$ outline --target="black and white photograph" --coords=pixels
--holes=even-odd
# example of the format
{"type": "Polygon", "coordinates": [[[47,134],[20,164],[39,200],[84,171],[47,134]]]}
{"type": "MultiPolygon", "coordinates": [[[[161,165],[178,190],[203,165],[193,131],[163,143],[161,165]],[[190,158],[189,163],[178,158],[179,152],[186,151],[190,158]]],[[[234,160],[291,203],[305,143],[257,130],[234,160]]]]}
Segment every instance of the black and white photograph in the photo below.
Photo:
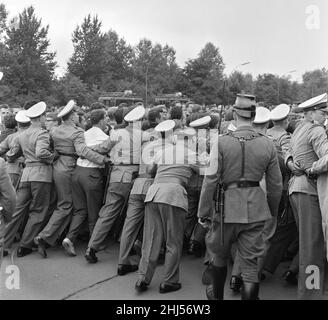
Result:
{"type": "Polygon", "coordinates": [[[173,316],[178,319],[187,316],[207,317],[217,315],[222,300],[324,300],[328,298],[328,0],[137,0],[56,0],[0,0],[0,301],[27,300],[88,300],[117,301],[111,315],[123,318],[173,316]]]}

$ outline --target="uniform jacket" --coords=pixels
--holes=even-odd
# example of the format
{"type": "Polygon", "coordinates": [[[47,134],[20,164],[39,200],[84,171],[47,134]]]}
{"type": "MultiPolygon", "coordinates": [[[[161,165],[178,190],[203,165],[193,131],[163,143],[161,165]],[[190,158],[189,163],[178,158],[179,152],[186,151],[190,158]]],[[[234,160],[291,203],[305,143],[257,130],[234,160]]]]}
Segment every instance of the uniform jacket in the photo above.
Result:
{"type": "Polygon", "coordinates": [[[6,170],[6,165],[4,160],[0,158],[0,206],[4,209],[0,213],[0,240],[4,235],[4,231],[5,223],[8,223],[11,219],[11,217],[15,209],[16,201],[16,194],[11,182],[10,178],[6,170]]]}
{"type": "MultiPolygon", "coordinates": [[[[315,162],[328,153],[328,139],[324,127],[307,120],[304,120],[299,123],[294,132],[291,141],[289,153],[286,156],[286,162],[290,158],[292,158],[293,162],[299,166],[303,170],[311,168],[314,163],[315,162]]],[[[317,195],[317,190],[316,181],[307,177],[305,174],[300,176],[293,176],[290,181],[289,190],[289,194],[296,192],[309,194],[313,195],[317,195]]]]}
{"type": "Polygon", "coordinates": [[[288,184],[290,176],[290,172],[286,165],[285,160],[285,158],[289,151],[290,150],[291,134],[282,128],[277,127],[273,127],[273,128],[267,130],[267,135],[271,138],[272,138],[275,144],[277,152],[279,163],[280,169],[282,174],[283,182],[283,189],[286,190],[288,189],[288,184]]]}
{"type": "MultiPolygon", "coordinates": [[[[13,143],[16,138],[19,134],[24,133],[26,129],[20,129],[20,131],[14,133],[8,136],[7,137],[0,145],[0,155],[2,155],[6,153],[10,150],[13,145],[13,143]]],[[[16,174],[20,175],[22,171],[23,165],[25,161],[24,157],[20,157],[13,162],[7,162],[7,172],[10,174],[16,174]]]]}
{"type": "Polygon", "coordinates": [[[149,202],[162,203],[181,208],[186,211],[188,211],[188,201],[186,188],[193,171],[198,171],[195,160],[195,156],[191,150],[178,143],[176,145],[163,141],[162,147],[156,154],[154,160],[157,170],[153,185],[151,185],[146,195],[145,202],[149,202]]]}
{"type": "Polygon", "coordinates": [[[131,194],[146,195],[150,186],[152,185],[154,179],[148,170],[152,167],[154,157],[162,143],[160,138],[156,140],[147,142],[143,144],[142,149],[142,155],[140,161],[139,172],[139,176],[134,182],[131,192],[131,194]]]}
{"type": "Polygon", "coordinates": [[[90,161],[94,162],[100,165],[104,164],[104,156],[99,154],[88,148],[85,142],[84,132],[81,128],[76,126],[72,121],[65,121],[59,126],[55,127],[50,131],[50,135],[51,141],[53,145],[54,150],[59,154],[59,158],[54,162],[54,169],[61,171],[69,171],[74,169],[76,165],[76,161],[79,156],[83,157],[90,161]]]}
{"type": "Polygon", "coordinates": [[[149,141],[149,136],[146,132],[142,132],[137,123],[131,123],[125,128],[116,130],[111,133],[109,138],[101,144],[92,147],[93,150],[102,154],[108,154],[113,164],[113,166],[110,178],[110,183],[120,182],[123,183],[131,183],[134,174],[138,172],[139,168],[141,152],[141,147],[143,142],[149,141]]]}
{"type": "MultiPolygon", "coordinates": [[[[275,147],[272,141],[266,136],[256,133],[254,129],[250,126],[243,126],[238,128],[232,135],[239,137],[251,138],[253,135],[257,138],[245,142],[245,172],[244,176],[247,181],[251,181],[260,182],[265,174],[266,178],[266,182],[267,198],[264,192],[260,187],[242,188],[236,188],[225,191],[224,208],[225,206],[225,223],[251,223],[265,221],[277,215],[282,189],[282,179],[275,147]]],[[[218,137],[217,142],[213,144],[210,156],[210,165],[206,173],[201,193],[198,214],[201,218],[205,217],[212,218],[214,210],[214,197],[218,183],[228,184],[239,180],[242,176],[241,170],[242,166],[242,149],[239,140],[228,134],[218,137]]]]}
{"type": "Polygon", "coordinates": [[[37,125],[33,124],[21,134],[16,137],[13,143],[13,147],[7,152],[8,161],[14,161],[21,156],[24,156],[26,165],[22,173],[21,182],[52,182],[52,164],[54,156],[50,149],[50,137],[48,132],[37,125]]]}

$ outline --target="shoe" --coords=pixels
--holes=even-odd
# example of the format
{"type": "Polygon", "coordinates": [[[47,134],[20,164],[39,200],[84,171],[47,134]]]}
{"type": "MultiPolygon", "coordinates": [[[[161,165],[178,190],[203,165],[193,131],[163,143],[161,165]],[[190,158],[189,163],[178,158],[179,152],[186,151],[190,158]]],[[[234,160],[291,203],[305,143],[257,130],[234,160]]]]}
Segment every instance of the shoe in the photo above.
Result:
{"type": "Polygon", "coordinates": [[[32,249],[23,247],[19,247],[17,251],[17,257],[23,257],[28,255],[32,253],[33,251],[32,249]]]}
{"type": "Polygon", "coordinates": [[[34,241],[38,246],[38,253],[42,256],[40,257],[47,258],[47,253],[46,251],[47,247],[47,243],[40,237],[36,237],[34,240],[34,241]]]}
{"type": "Polygon", "coordinates": [[[135,283],[135,288],[139,293],[144,292],[148,289],[148,284],[142,280],[138,280],[136,284],[135,283]]]}
{"type": "Polygon", "coordinates": [[[86,252],[85,257],[88,262],[93,264],[98,262],[98,259],[96,255],[96,251],[92,248],[88,248],[86,252]]]}
{"type": "Polygon", "coordinates": [[[138,270],[138,266],[136,265],[120,265],[118,266],[118,270],[117,272],[119,276],[123,276],[129,273],[134,272],[138,270]]]}
{"type": "Polygon", "coordinates": [[[238,293],[239,293],[243,284],[243,283],[242,279],[236,276],[232,276],[230,282],[230,288],[233,292],[238,293]]]}
{"type": "Polygon", "coordinates": [[[288,271],[284,273],[283,277],[287,283],[294,286],[298,285],[298,282],[297,275],[293,272],[289,270],[288,271]]]}
{"type": "Polygon", "coordinates": [[[75,249],[73,243],[69,240],[71,239],[65,238],[62,242],[62,244],[68,254],[68,255],[72,256],[76,256],[76,254],[75,249]]]}
{"type": "Polygon", "coordinates": [[[168,284],[166,283],[161,283],[159,288],[159,292],[162,294],[163,294],[180,290],[182,286],[181,287],[181,283],[168,284]]]}

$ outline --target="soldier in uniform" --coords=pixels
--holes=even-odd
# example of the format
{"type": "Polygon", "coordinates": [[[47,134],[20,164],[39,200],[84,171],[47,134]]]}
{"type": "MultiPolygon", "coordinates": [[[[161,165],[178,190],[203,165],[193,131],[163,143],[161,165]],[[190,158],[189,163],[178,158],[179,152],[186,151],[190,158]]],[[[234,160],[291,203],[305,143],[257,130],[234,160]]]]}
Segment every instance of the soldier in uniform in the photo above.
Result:
{"type": "MultiPolygon", "coordinates": [[[[19,134],[23,133],[30,125],[30,120],[25,114],[25,110],[21,110],[16,114],[15,119],[18,124],[18,131],[8,136],[0,145],[0,155],[2,155],[9,151],[13,145],[13,142],[19,134]]],[[[7,163],[7,171],[11,179],[11,181],[15,189],[17,189],[25,161],[24,157],[20,157],[20,158],[11,163],[7,163]]]]}
{"type": "Polygon", "coordinates": [[[145,199],[147,192],[153,181],[153,177],[149,171],[149,167],[151,159],[154,155],[158,147],[162,142],[158,139],[144,143],[142,147],[142,155],[140,161],[139,173],[134,183],[129,197],[127,213],[122,232],[120,244],[119,258],[118,275],[122,276],[130,272],[134,272],[138,269],[138,265],[134,265],[130,263],[129,255],[132,249],[140,231],[143,226],[145,206],[145,199]]]}
{"type": "MultiPolygon", "coordinates": [[[[201,257],[205,249],[205,238],[206,230],[202,226],[198,224],[197,213],[198,211],[199,199],[205,173],[204,168],[198,172],[194,172],[190,180],[188,187],[188,214],[186,220],[185,238],[189,240],[190,238],[190,243],[188,249],[188,254],[193,254],[197,257],[201,257]]],[[[192,149],[196,152],[197,156],[203,156],[210,150],[207,150],[208,134],[208,126],[211,121],[211,117],[207,116],[203,117],[202,114],[198,114],[198,119],[194,120],[188,125],[196,130],[195,143],[192,149]]]]}
{"type": "Polygon", "coordinates": [[[139,278],[135,286],[137,292],[143,292],[147,289],[153,277],[157,261],[163,241],[165,241],[166,249],[164,272],[164,280],[161,284],[159,289],[160,293],[165,293],[179,290],[182,286],[179,282],[179,267],[183,245],[183,237],[185,224],[185,220],[188,208],[188,203],[186,187],[193,171],[199,169],[195,167],[196,155],[191,150],[185,147],[184,142],[173,145],[173,130],[176,123],[172,120],[168,120],[163,122],[156,127],[156,131],[162,132],[162,146],[156,154],[154,158],[154,171],[156,175],[153,183],[148,190],[145,201],[146,202],[143,243],[142,246],[142,255],[139,266],[139,278]]]}
{"type": "Polygon", "coordinates": [[[93,151],[85,145],[84,130],[75,125],[78,120],[78,116],[75,110],[75,103],[72,99],[57,116],[62,119],[62,124],[52,129],[50,133],[50,137],[55,151],[58,156],[53,165],[53,178],[57,195],[57,208],[53,213],[48,223],[35,239],[35,241],[38,245],[38,250],[42,257],[47,258],[46,249],[47,245],[54,246],[56,242],[69,224],[71,219],[73,210],[72,191],[72,175],[75,168],[78,156],[81,156],[100,165],[104,165],[108,158],[93,151]]]}
{"type": "MultiPolygon", "coordinates": [[[[290,177],[290,172],[286,165],[284,160],[290,146],[291,135],[286,130],[288,126],[288,116],[290,112],[290,107],[285,104],[281,104],[272,110],[270,116],[274,126],[267,131],[267,135],[274,141],[277,151],[280,169],[283,181],[283,188],[282,197],[280,203],[276,230],[270,242],[271,244],[264,262],[264,270],[273,274],[284,256],[290,245],[296,242],[298,246],[298,235],[295,221],[289,201],[288,192],[288,184],[290,177]]],[[[298,253],[293,259],[288,271],[283,275],[286,281],[291,284],[297,284],[297,280],[296,276],[298,272],[298,253]]]]}
{"type": "Polygon", "coordinates": [[[255,115],[256,105],[254,96],[244,95],[238,95],[234,109],[234,116],[236,120],[237,131],[219,137],[217,143],[214,143],[211,151],[209,167],[205,176],[201,194],[198,214],[200,223],[206,227],[210,227],[209,221],[212,221],[212,226],[206,237],[206,243],[212,266],[211,270],[212,278],[211,283],[207,288],[208,299],[223,299],[225,282],[227,274],[227,263],[229,258],[232,243],[236,242],[237,252],[240,258],[240,266],[243,283],[242,292],[242,300],[258,299],[259,287],[258,258],[262,256],[264,250],[263,229],[266,221],[277,214],[279,201],[281,196],[282,183],[276,151],[273,142],[265,136],[255,131],[251,125],[255,115]],[[219,183],[225,191],[224,198],[224,215],[223,236],[224,244],[220,245],[220,240],[221,235],[220,224],[216,215],[213,216],[213,199],[219,183]],[[260,183],[265,173],[267,196],[260,187],[260,183]]]}
{"type": "MultiPolygon", "coordinates": [[[[75,256],[74,243],[84,223],[87,217],[89,228],[89,234],[91,235],[98,218],[99,212],[102,206],[103,196],[103,177],[104,173],[103,170],[104,166],[80,157],[77,161],[77,165],[73,173],[72,180],[72,197],[74,210],[69,230],[62,244],[69,255],[75,256]]],[[[99,144],[108,139],[108,135],[105,134],[106,125],[105,118],[105,111],[102,109],[98,109],[91,111],[90,120],[92,127],[84,133],[86,145],[89,147],[99,144]]]]}
{"type": "Polygon", "coordinates": [[[304,102],[298,106],[298,109],[304,112],[304,120],[299,123],[294,132],[291,141],[290,152],[286,157],[286,162],[289,168],[294,172],[294,176],[290,179],[289,189],[290,201],[295,217],[299,233],[299,265],[298,288],[298,299],[319,299],[323,298],[325,280],[327,282],[325,252],[323,231],[322,228],[322,217],[319,203],[317,185],[316,180],[309,176],[309,171],[314,163],[320,158],[328,153],[328,139],[324,127],[318,123],[314,123],[315,118],[326,117],[327,109],[327,95],[325,94],[304,102]],[[316,266],[320,285],[313,287],[307,285],[309,275],[308,266],[316,266]]]}
{"type": "Polygon", "coordinates": [[[96,256],[96,252],[102,249],[107,235],[112,228],[116,220],[120,215],[126,201],[130,193],[134,178],[138,174],[141,152],[141,145],[144,140],[149,140],[144,132],[141,131],[141,120],[145,114],[145,110],[143,106],[138,106],[131,111],[125,116],[124,120],[129,123],[127,127],[122,129],[118,129],[110,135],[109,139],[97,146],[92,147],[92,149],[103,154],[110,153],[110,158],[113,165],[109,179],[110,179],[106,196],[106,201],[99,213],[99,217],[91,236],[85,256],[88,263],[96,263],[98,260],[96,256]]]}
{"type": "Polygon", "coordinates": [[[31,119],[31,126],[22,134],[17,136],[10,151],[7,152],[8,161],[13,161],[22,156],[25,156],[25,167],[22,174],[20,184],[17,191],[17,205],[11,222],[7,225],[5,235],[5,248],[10,248],[14,240],[16,233],[26,214],[30,214],[22,236],[17,254],[18,257],[23,257],[32,252],[33,240],[40,230],[42,224],[46,218],[49,206],[52,177],[52,163],[55,155],[51,152],[49,133],[41,127],[44,126],[46,106],[45,102],[39,102],[26,110],[25,115],[31,119]]]}
{"type": "MultiPolygon", "coordinates": [[[[255,118],[252,124],[252,126],[256,132],[266,135],[270,119],[270,110],[264,107],[256,107],[256,113],[255,118]]],[[[233,250],[234,262],[231,275],[230,285],[230,289],[235,292],[239,292],[242,286],[242,282],[240,264],[241,263],[240,258],[238,251],[235,250],[236,246],[233,246],[233,250]]],[[[263,232],[263,239],[265,244],[263,254],[264,257],[269,247],[269,241],[273,234],[276,226],[275,221],[275,217],[270,218],[272,219],[266,221],[263,232]]],[[[266,187],[265,174],[260,182],[260,186],[266,194],[266,187]]],[[[259,272],[261,272],[263,265],[263,258],[258,258],[259,272]]]]}

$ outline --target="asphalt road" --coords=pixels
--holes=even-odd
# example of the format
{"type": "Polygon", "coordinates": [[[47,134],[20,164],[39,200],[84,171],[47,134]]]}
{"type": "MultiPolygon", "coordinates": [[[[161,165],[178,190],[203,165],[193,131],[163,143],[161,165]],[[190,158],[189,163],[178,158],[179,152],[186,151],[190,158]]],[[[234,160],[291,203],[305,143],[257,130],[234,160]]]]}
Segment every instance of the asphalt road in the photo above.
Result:
{"type": "MultiPolygon", "coordinates": [[[[88,264],[83,256],[86,244],[82,243],[77,246],[77,257],[68,257],[65,253],[63,248],[53,248],[48,250],[48,259],[42,259],[37,252],[23,258],[7,256],[1,265],[0,284],[0,299],[15,300],[61,300],[66,299],[79,300],[83,299],[92,300],[136,300],[140,299],[155,300],[206,300],[205,289],[201,282],[201,276],[204,269],[202,258],[195,258],[187,255],[183,255],[180,271],[180,280],[182,284],[182,289],[176,292],[161,295],[158,291],[161,280],[161,275],[163,271],[163,266],[158,266],[153,280],[148,291],[142,294],[137,294],[134,288],[137,277],[137,272],[121,277],[117,275],[118,244],[113,244],[104,251],[98,253],[99,260],[98,264],[88,264]],[[10,272],[10,265],[16,265],[19,269],[19,289],[7,289],[8,283],[13,284],[10,272]]],[[[281,276],[286,269],[288,264],[284,263],[279,268],[274,276],[269,276],[261,283],[260,300],[296,300],[296,287],[292,287],[286,284],[281,276]]],[[[228,286],[228,277],[225,293],[225,300],[237,300],[241,297],[232,293],[228,286]]]]}

